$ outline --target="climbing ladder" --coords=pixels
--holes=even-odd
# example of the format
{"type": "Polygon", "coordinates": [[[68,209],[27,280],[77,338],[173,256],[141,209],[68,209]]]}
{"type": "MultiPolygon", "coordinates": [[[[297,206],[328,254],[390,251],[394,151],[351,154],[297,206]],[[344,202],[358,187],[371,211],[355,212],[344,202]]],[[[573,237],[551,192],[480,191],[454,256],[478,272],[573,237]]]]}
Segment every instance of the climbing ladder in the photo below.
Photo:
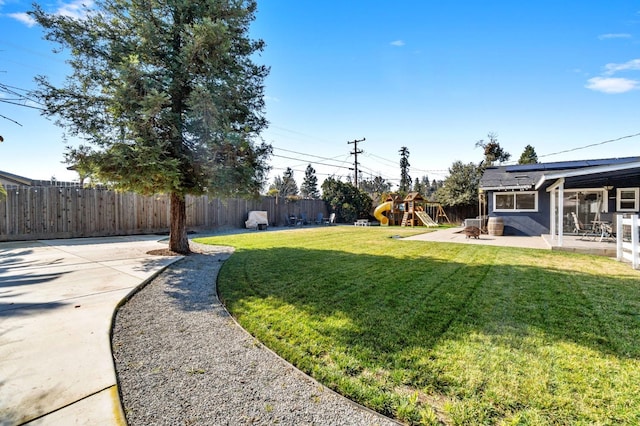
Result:
{"type": "Polygon", "coordinates": [[[407,223],[409,219],[409,213],[405,211],[402,219],[401,226],[403,227],[407,226],[407,223]]]}

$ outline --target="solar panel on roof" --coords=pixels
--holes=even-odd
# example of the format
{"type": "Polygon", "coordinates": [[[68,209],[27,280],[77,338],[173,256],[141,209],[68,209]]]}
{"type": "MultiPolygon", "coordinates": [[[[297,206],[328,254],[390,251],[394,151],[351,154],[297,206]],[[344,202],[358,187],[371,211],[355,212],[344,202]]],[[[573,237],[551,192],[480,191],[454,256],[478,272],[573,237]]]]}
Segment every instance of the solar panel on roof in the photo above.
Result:
{"type": "Polygon", "coordinates": [[[589,167],[607,165],[623,164],[634,161],[639,161],[640,157],[626,157],[624,158],[603,159],[587,160],[582,160],[558,162],[546,163],[539,163],[508,166],[505,168],[506,172],[533,171],[562,170],[589,167]]]}

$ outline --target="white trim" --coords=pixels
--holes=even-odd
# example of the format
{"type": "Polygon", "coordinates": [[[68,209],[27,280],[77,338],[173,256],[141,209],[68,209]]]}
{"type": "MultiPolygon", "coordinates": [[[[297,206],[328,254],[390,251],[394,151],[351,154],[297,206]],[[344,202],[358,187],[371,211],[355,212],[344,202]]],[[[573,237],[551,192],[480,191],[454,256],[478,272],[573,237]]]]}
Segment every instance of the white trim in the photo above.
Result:
{"type": "MultiPolygon", "coordinates": [[[[556,182],[549,186],[546,190],[547,192],[551,192],[557,188],[561,185],[563,185],[565,181],[565,178],[559,178],[556,182]]],[[[539,189],[537,186],[536,189],[539,189]]]]}
{"type": "Polygon", "coordinates": [[[617,188],[616,197],[616,210],[622,212],[636,212],[639,210],[640,200],[640,188],[636,187],[630,187],[626,188],[617,188]],[[634,192],[634,199],[626,198],[624,200],[629,202],[632,201],[634,202],[634,208],[621,208],[620,202],[622,201],[621,196],[622,191],[634,192]]]}
{"type": "Polygon", "coordinates": [[[537,191],[506,191],[502,192],[493,192],[493,212],[510,212],[514,213],[523,212],[538,212],[538,203],[539,195],[537,191]],[[516,199],[517,195],[523,195],[526,194],[534,194],[534,209],[516,209],[516,199]],[[496,196],[500,196],[509,195],[513,195],[514,199],[514,209],[500,209],[496,208],[496,196]]]}
{"type": "Polygon", "coordinates": [[[524,190],[531,190],[533,187],[533,185],[511,185],[507,186],[484,187],[480,188],[481,189],[485,191],[503,191],[524,190]]]}

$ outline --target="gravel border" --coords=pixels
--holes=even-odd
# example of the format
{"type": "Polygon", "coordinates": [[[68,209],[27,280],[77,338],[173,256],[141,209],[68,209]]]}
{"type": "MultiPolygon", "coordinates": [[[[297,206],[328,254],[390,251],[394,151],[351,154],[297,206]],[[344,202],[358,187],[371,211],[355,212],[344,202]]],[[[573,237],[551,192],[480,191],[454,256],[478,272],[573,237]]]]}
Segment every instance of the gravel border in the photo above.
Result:
{"type": "Polygon", "coordinates": [[[400,423],[366,409],[338,395],[301,372],[268,349],[237,325],[220,302],[216,293],[216,278],[221,265],[233,253],[230,247],[196,245],[193,241],[190,246],[197,252],[171,265],[123,304],[115,315],[112,333],[112,348],[121,401],[129,425],[261,425],[268,424],[291,425],[396,425],[400,423]]]}

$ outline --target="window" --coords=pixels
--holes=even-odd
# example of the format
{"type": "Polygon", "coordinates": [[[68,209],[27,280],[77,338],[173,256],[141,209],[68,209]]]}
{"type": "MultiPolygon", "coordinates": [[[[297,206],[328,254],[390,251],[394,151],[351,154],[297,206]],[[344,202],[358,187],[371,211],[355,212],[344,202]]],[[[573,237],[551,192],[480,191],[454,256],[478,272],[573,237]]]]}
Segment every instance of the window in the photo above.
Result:
{"type": "Polygon", "coordinates": [[[494,211],[520,211],[524,212],[529,211],[538,211],[538,193],[534,191],[521,191],[519,192],[494,192],[494,211]]]}
{"type": "Polygon", "coordinates": [[[639,207],[639,196],[640,188],[617,188],[617,211],[638,211],[639,207]]]}

